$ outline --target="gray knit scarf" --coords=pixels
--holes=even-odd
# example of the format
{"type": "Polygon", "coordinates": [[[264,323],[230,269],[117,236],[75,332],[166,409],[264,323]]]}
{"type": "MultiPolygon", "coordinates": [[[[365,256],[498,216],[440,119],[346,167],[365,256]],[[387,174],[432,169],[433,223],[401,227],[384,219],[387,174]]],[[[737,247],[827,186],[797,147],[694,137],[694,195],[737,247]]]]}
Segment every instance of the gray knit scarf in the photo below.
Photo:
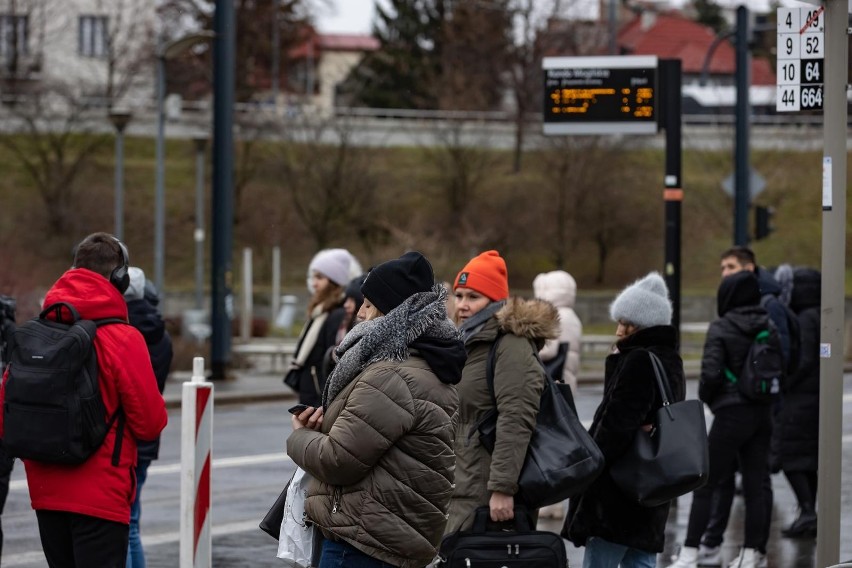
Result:
{"type": "Polygon", "coordinates": [[[384,316],[357,324],[344,338],[335,351],[338,362],[326,382],[323,394],[323,405],[324,409],[369,365],[382,361],[402,361],[409,357],[408,345],[423,335],[440,339],[459,339],[459,332],[447,317],[446,304],[447,290],[440,284],[436,284],[431,291],[414,294],[384,316]]]}
{"type": "Polygon", "coordinates": [[[487,306],[465,321],[459,328],[464,342],[467,343],[468,339],[478,332],[486,322],[504,306],[506,302],[504,299],[499,301],[491,302],[487,306]]]}

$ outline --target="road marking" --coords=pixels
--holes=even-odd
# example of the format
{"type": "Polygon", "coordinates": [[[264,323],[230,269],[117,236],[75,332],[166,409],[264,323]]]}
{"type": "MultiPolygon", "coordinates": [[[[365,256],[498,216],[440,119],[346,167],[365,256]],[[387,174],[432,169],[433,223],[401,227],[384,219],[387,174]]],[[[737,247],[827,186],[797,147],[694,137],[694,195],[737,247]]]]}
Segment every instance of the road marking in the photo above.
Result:
{"type": "MultiPolygon", "coordinates": [[[[212,465],[214,469],[220,469],[283,462],[292,462],[291,458],[282,451],[273,453],[222,458],[214,458],[212,465]]],[[[148,476],[180,473],[182,464],[178,463],[151,465],[148,470],[148,476]]],[[[26,479],[11,481],[9,487],[9,491],[21,491],[27,489],[27,484],[26,479]]]]}
{"type": "MultiPolygon", "coordinates": [[[[258,520],[251,520],[217,525],[212,528],[213,537],[258,530],[258,520]]],[[[143,547],[156,546],[178,542],[180,537],[178,532],[167,532],[148,536],[143,534],[142,539],[143,547]]]]}

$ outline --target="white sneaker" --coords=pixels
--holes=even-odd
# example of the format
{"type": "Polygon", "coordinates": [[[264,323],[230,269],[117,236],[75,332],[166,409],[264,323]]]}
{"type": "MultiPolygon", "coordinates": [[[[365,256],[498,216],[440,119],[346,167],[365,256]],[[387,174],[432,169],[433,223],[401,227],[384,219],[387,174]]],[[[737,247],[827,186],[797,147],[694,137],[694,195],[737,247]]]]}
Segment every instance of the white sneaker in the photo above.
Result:
{"type": "Polygon", "coordinates": [[[671,564],[666,568],[697,568],[698,548],[683,546],[673,564],[671,564]]]}
{"type": "Polygon", "coordinates": [[[742,548],[737,558],[735,559],[729,564],[729,568],[759,568],[761,564],[761,560],[765,561],[765,557],[755,549],[747,548],[742,548]]]}
{"type": "Polygon", "coordinates": [[[716,567],[722,567],[721,546],[709,547],[703,544],[701,544],[698,550],[697,559],[697,566],[716,567]]]}

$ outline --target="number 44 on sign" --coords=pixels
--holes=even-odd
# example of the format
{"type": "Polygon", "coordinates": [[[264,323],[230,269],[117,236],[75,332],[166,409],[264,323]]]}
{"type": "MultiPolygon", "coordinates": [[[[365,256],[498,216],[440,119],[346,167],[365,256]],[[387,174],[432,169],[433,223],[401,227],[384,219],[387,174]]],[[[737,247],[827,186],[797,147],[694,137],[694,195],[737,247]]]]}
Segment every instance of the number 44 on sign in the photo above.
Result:
{"type": "Polygon", "coordinates": [[[824,46],[824,7],[813,8],[777,8],[777,94],[776,111],[781,112],[794,112],[802,110],[820,110],[823,106],[824,46]]]}

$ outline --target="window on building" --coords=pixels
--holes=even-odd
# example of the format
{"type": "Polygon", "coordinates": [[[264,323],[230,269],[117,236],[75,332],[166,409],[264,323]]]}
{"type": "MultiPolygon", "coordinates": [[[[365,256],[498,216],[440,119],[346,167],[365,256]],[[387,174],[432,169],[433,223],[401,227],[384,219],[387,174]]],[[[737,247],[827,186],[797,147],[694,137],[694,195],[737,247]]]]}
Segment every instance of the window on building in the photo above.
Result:
{"type": "Polygon", "coordinates": [[[0,14],[0,57],[9,58],[15,55],[26,55],[29,53],[28,42],[28,15],[20,15],[0,14]]]}
{"type": "Polygon", "coordinates": [[[108,20],[107,16],[85,15],[79,16],[78,51],[82,57],[102,58],[108,57],[108,20]]]}

